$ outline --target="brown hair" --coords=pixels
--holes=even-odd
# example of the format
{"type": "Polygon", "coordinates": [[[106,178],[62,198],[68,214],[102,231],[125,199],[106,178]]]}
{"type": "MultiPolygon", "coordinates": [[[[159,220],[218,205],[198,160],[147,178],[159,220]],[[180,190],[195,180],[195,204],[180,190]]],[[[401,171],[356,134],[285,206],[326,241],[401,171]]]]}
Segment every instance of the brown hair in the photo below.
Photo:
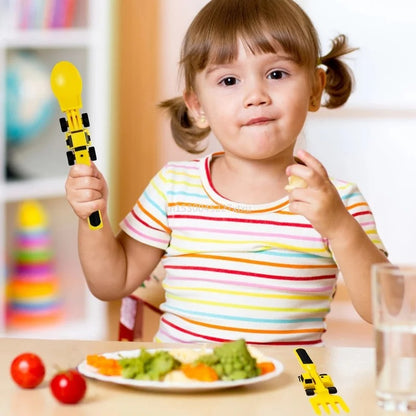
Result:
{"type": "MultiPolygon", "coordinates": [[[[196,16],[187,31],[183,41],[180,62],[185,81],[185,92],[194,90],[195,75],[206,68],[209,64],[231,63],[238,55],[238,41],[241,39],[252,53],[277,53],[281,48],[293,58],[295,62],[311,70],[311,75],[319,63],[325,66],[327,80],[325,88],[326,97],[323,106],[333,109],[344,104],[350,96],[353,85],[353,78],[349,68],[340,58],[353,50],[347,46],[347,38],[341,34],[333,40],[331,51],[326,55],[320,58],[320,46],[317,33],[311,21],[304,11],[292,0],[211,0],[196,16]]],[[[188,114],[187,109],[182,96],[161,102],[160,107],[170,110],[171,128],[174,139],[179,146],[191,153],[200,153],[199,143],[210,133],[210,128],[202,129],[198,128],[188,114]]]]}

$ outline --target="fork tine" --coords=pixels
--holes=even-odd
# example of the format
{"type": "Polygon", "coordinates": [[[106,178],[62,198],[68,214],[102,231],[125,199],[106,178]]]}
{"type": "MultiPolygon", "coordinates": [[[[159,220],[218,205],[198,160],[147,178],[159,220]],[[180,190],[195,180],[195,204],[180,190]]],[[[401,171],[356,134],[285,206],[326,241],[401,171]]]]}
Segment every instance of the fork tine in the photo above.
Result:
{"type": "Polygon", "coordinates": [[[319,406],[316,402],[311,399],[310,402],[311,403],[314,410],[316,414],[321,415],[321,412],[319,406]]]}
{"type": "Polygon", "coordinates": [[[323,408],[327,414],[330,414],[330,409],[327,404],[326,402],[321,402],[321,404],[323,408]]]}
{"type": "Polygon", "coordinates": [[[330,414],[332,409],[335,413],[340,414],[340,409],[338,405],[346,412],[349,412],[349,408],[341,397],[337,395],[319,394],[310,398],[310,402],[315,412],[319,415],[321,415],[321,408],[326,414],[330,414]]]}
{"type": "Polygon", "coordinates": [[[349,412],[350,410],[349,408],[343,399],[339,396],[337,396],[338,402],[338,403],[342,408],[345,412],[349,412]]]}

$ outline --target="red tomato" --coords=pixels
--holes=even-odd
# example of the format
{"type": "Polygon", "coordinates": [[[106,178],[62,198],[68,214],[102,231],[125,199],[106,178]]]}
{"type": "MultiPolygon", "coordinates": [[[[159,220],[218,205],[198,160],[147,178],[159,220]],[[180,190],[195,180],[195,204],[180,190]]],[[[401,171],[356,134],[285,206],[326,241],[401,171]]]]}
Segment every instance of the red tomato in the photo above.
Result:
{"type": "Polygon", "coordinates": [[[45,375],[45,367],[41,359],[36,354],[30,353],[23,353],[14,358],[11,364],[10,368],[10,372],[13,379],[20,387],[28,389],[34,388],[40,384],[43,380],[45,375]]]}
{"type": "Polygon", "coordinates": [[[75,369],[70,369],[65,371],[64,371],[57,374],[53,377],[50,383],[50,388],[55,398],[59,401],[66,404],[74,404],[80,401],[84,396],[87,388],[85,378],[75,369]]]}

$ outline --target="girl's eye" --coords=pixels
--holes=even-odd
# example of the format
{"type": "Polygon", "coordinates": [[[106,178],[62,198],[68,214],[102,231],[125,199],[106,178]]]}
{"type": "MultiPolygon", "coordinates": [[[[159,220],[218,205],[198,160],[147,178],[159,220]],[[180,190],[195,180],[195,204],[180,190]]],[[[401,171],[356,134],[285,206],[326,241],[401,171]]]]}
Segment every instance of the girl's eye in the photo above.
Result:
{"type": "Polygon", "coordinates": [[[281,70],[273,70],[268,74],[267,78],[272,79],[280,79],[285,78],[288,74],[285,72],[281,70]]]}
{"type": "Polygon", "coordinates": [[[226,77],[222,79],[219,84],[222,85],[227,86],[231,86],[237,84],[237,79],[234,77],[226,77]]]}

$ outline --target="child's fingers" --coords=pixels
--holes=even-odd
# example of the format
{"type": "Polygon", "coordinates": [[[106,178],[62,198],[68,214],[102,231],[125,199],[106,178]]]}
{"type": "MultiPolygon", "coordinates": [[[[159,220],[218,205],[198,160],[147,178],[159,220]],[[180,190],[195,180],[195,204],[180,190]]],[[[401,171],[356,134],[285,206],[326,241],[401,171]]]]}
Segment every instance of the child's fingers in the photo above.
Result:
{"type": "Polygon", "coordinates": [[[90,187],[88,188],[78,188],[69,184],[67,187],[67,199],[74,211],[79,217],[85,219],[93,212],[99,210],[104,211],[106,205],[104,193],[100,190],[94,189],[90,187]]]}
{"type": "Polygon", "coordinates": [[[94,164],[89,165],[75,165],[71,167],[69,174],[67,178],[66,187],[67,191],[72,190],[91,189],[105,193],[106,186],[104,177],[94,164]]]}
{"type": "Polygon", "coordinates": [[[81,165],[83,164],[74,165],[70,168],[69,172],[69,176],[73,178],[81,177],[90,176],[98,178],[101,178],[102,176],[100,172],[95,165],[95,164],[91,163],[91,165],[81,165]]]}
{"type": "Polygon", "coordinates": [[[313,170],[319,174],[320,176],[327,177],[327,172],[324,166],[314,157],[308,152],[302,149],[297,152],[297,156],[305,165],[313,170]]]}
{"type": "Polygon", "coordinates": [[[66,181],[65,186],[67,199],[76,214],[81,218],[85,219],[93,212],[98,210],[105,211],[107,196],[107,186],[104,178],[95,165],[91,164],[91,166],[85,165],[76,165],[72,166],[66,181]]]}
{"type": "MultiPolygon", "coordinates": [[[[298,163],[294,165],[291,165],[288,167],[286,172],[289,177],[289,183],[290,181],[290,177],[296,177],[301,179],[305,185],[299,187],[304,188],[320,188],[326,184],[329,180],[327,172],[323,165],[315,158],[310,154],[304,150],[300,150],[297,154],[297,158],[302,164],[298,163]]],[[[293,189],[297,188],[295,185],[293,189]]]]}

